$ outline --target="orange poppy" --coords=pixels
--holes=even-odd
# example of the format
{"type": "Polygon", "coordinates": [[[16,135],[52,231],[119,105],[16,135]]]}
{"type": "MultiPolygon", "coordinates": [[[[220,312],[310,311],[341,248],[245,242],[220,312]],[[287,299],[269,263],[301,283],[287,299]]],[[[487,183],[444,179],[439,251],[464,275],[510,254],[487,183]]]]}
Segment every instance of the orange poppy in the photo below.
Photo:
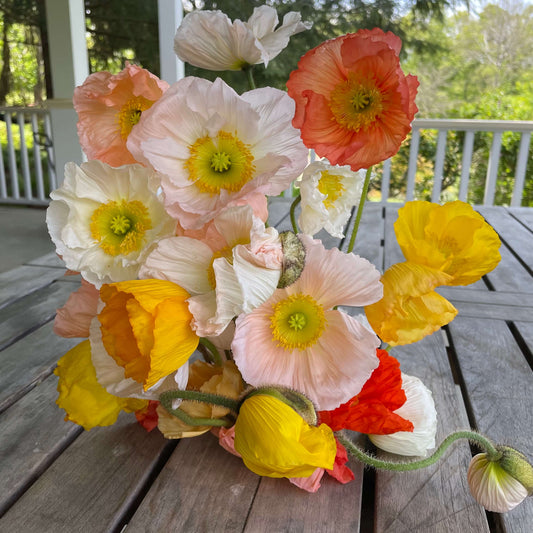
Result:
{"type": "Polygon", "coordinates": [[[415,76],[404,74],[400,67],[399,56],[401,40],[393,34],[376,28],[372,30],[363,30],[327,41],[304,55],[287,83],[288,93],[297,102],[293,126],[300,129],[303,142],[320,156],[325,157],[333,164],[350,165],[353,171],[369,167],[394,155],[411,129],[411,123],[418,110],[414,102],[419,83],[415,76]]]}

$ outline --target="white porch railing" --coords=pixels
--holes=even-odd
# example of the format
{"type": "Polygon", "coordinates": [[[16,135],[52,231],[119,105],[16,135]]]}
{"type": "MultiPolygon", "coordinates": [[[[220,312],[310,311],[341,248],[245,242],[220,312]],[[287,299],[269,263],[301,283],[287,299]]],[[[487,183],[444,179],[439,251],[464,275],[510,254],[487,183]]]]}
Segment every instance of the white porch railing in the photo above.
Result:
{"type": "MultiPolygon", "coordinates": [[[[405,201],[416,199],[415,188],[421,134],[421,130],[437,130],[436,149],[434,155],[432,201],[440,203],[447,146],[447,135],[449,131],[465,132],[462,150],[458,199],[464,201],[468,201],[468,192],[474,146],[474,135],[479,132],[487,132],[492,133],[491,147],[489,152],[482,205],[494,205],[496,185],[498,177],[503,133],[510,132],[521,134],[514,172],[514,184],[510,206],[521,206],[525,182],[531,135],[533,131],[533,121],[468,120],[464,119],[416,119],[413,123],[405,185],[405,201]]],[[[389,196],[391,169],[391,159],[383,162],[381,189],[381,202],[395,200],[389,196]]],[[[533,179],[533,169],[530,168],[529,179],[533,179]]]]}
{"type": "MultiPolygon", "coordinates": [[[[418,119],[413,122],[413,129],[409,145],[407,170],[402,174],[402,199],[411,200],[416,198],[417,164],[419,160],[421,133],[425,130],[434,130],[437,136],[435,153],[431,156],[433,160],[432,179],[432,201],[437,202],[441,201],[447,146],[448,131],[464,132],[460,169],[460,178],[457,196],[460,200],[467,201],[472,162],[475,134],[482,132],[492,134],[491,147],[489,151],[482,204],[493,206],[498,175],[503,134],[511,131],[520,135],[520,142],[517,150],[511,206],[520,206],[526,181],[531,135],[533,131],[533,121],[511,121],[444,119],[418,119]]],[[[0,108],[0,140],[2,144],[0,155],[0,203],[31,205],[47,205],[49,193],[57,186],[50,121],[47,110],[37,108],[0,108]]],[[[390,194],[391,176],[391,159],[383,163],[381,174],[381,202],[398,201],[396,197],[390,194]]],[[[529,168],[529,180],[533,179],[533,169],[529,168]]]]}
{"type": "Polygon", "coordinates": [[[0,203],[30,205],[47,205],[49,201],[49,194],[57,185],[53,153],[53,145],[49,115],[47,110],[39,108],[0,108],[0,140],[2,145],[0,152],[0,203]]]}

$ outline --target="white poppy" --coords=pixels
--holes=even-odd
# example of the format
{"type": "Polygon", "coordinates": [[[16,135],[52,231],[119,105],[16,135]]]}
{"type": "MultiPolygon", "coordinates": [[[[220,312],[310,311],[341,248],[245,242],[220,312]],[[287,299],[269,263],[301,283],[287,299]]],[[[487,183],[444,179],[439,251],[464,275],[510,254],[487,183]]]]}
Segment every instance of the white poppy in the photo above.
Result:
{"type": "Polygon", "coordinates": [[[46,217],[49,232],[59,254],[69,270],[80,271],[82,276],[98,288],[104,283],[135,279],[141,264],[159,239],[174,234],[176,223],[166,212],[158,193],[160,179],[154,171],[137,164],[115,168],[94,159],[79,166],[69,162],[65,167],[65,179],[61,186],[50,194],[52,199],[46,217]]]}
{"type": "Polygon", "coordinates": [[[425,456],[429,450],[435,447],[435,440],[437,425],[437,415],[431,391],[424,385],[420,379],[402,373],[402,386],[407,398],[405,404],[393,412],[412,422],[414,426],[414,432],[400,432],[384,435],[369,435],[370,440],[380,449],[393,453],[408,456],[425,456]]]}
{"type": "Polygon", "coordinates": [[[352,207],[356,205],[360,200],[364,179],[364,175],[360,172],[353,172],[349,166],[334,166],[323,160],[312,163],[305,169],[300,183],[301,207],[301,212],[298,222],[303,233],[314,235],[324,229],[333,236],[340,238],[344,237],[343,231],[351,212],[352,207]]]}
{"type": "Polygon", "coordinates": [[[264,5],[256,8],[247,23],[236,19],[233,23],[222,11],[198,10],[186,15],[177,30],[174,41],[174,49],[179,58],[195,66],[215,71],[230,70],[240,70],[250,65],[264,63],[266,67],[269,61],[278,55],[287,46],[291,36],[310,28],[312,23],[302,22],[300,13],[290,12],[285,15],[281,26],[276,29],[278,18],[276,10],[269,6],[264,5]]]}

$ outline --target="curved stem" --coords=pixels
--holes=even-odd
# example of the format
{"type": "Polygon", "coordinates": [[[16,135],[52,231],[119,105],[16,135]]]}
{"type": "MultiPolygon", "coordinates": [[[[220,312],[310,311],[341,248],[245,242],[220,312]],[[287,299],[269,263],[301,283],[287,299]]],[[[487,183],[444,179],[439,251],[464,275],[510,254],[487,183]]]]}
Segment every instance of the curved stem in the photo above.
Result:
{"type": "Polygon", "coordinates": [[[199,340],[200,343],[207,348],[212,356],[215,365],[220,366],[222,366],[223,363],[220,354],[214,344],[206,338],[201,337],[199,340]]]}
{"type": "Polygon", "coordinates": [[[354,247],[355,241],[363,211],[363,210],[367,195],[371,176],[372,167],[367,169],[364,182],[362,191],[361,196],[358,207],[355,221],[347,251],[347,253],[351,253],[354,247]]]}
{"type": "Polygon", "coordinates": [[[369,455],[354,444],[341,433],[336,433],[339,442],[344,445],[348,452],[364,463],[375,468],[394,471],[410,471],[426,467],[432,465],[440,459],[448,447],[454,442],[463,438],[476,443],[484,449],[488,456],[489,460],[493,461],[498,460],[501,456],[501,452],[497,451],[491,441],[482,435],[471,431],[466,430],[453,433],[448,436],[435,451],[432,455],[421,460],[406,462],[395,462],[378,459],[369,455]]]}
{"type": "Polygon", "coordinates": [[[197,391],[191,390],[172,390],[161,393],[159,399],[164,408],[168,410],[167,405],[172,409],[172,399],[182,399],[195,401],[225,407],[233,411],[238,412],[240,402],[231,398],[225,396],[197,391]]]}
{"type": "Polygon", "coordinates": [[[290,218],[293,230],[295,234],[298,234],[299,230],[296,222],[295,215],[295,210],[301,200],[301,197],[299,193],[298,195],[292,203],[290,209],[290,218]]]}
{"type": "Polygon", "coordinates": [[[256,87],[253,75],[253,65],[248,65],[243,69],[247,77],[248,82],[250,90],[252,90],[256,89],[256,87]]]}
{"type": "Polygon", "coordinates": [[[163,406],[169,413],[178,418],[183,422],[189,426],[208,426],[229,427],[233,424],[229,421],[224,419],[202,418],[193,417],[187,414],[186,412],[179,408],[177,409],[172,409],[170,406],[164,405],[163,406]]]}

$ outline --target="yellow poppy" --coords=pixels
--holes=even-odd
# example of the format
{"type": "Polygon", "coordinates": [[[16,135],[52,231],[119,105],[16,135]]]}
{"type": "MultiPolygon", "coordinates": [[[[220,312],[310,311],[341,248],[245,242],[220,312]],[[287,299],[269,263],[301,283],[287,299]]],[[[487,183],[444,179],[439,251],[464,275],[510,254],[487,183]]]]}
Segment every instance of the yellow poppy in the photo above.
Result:
{"type": "Polygon", "coordinates": [[[105,305],[98,317],[101,327],[102,342],[107,352],[124,371],[124,376],[143,384],[145,391],[156,384],[159,380],[175,371],[184,364],[197,347],[199,339],[190,326],[192,316],[188,309],[187,300],[189,295],[183,288],[169,281],[153,279],[120,282],[102,286],[99,296],[105,305]]]}
{"type": "Polygon", "coordinates": [[[272,477],[308,477],[318,468],[332,469],[336,454],[336,442],[333,432],[327,425],[311,426],[292,408],[281,400],[266,394],[257,394],[246,399],[241,407],[235,426],[235,450],[241,455],[246,466],[258,475],[272,477]]]}
{"type": "Polygon", "coordinates": [[[392,346],[414,343],[437,330],[442,326],[450,322],[456,316],[457,311],[453,305],[433,290],[438,286],[450,284],[451,276],[443,272],[413,263],[405,262],[393,265],[384,274],[380,280],[383,284],[384,296],[380,301],[365,307],[365,311],[367,318],[377,335],[385,342],[392,346]]]}
{"type": "Polygon", "coordinates": [[[74,347],[60,359],[54,373],[59,377],[58,388],[59,396],[56,402],[59,407],[65,410],[67,414],[65,419],[73,422],[89,430],[96,426],[108,426],[113,424],[122,410],[129,412],[135,411],[145,408],[149,401],[132,398],[121,398],[108,393],[97,381],[96,374],[91,359],[90,342],[86,340],[74,347]]]}
{"type": "Polygon", "coordinates": [[[445,285],[465,285],[478,281],[481,277],[495,268],[501,259],[499,248],[501,244],[499,237],[490,225],[470,205],[460,201],[451,202],[441,206],[430,202],[415,201],[408,202],[399,211],[399,217],[395,224],[395,231],[398,242],[407,261],[430,267],[449,274],[451,278],[445,285]]]}

